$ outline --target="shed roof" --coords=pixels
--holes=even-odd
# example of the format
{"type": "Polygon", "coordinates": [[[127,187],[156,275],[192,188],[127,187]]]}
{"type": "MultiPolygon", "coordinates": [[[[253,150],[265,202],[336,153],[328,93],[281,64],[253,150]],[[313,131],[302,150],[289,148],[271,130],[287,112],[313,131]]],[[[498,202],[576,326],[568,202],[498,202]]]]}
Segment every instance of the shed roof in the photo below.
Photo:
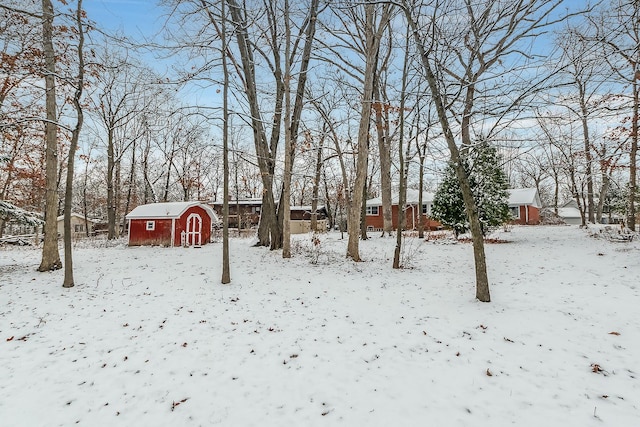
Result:
{"type": "Polygon", "coordinates": [[[141,205],[132,210],[126,217],[128,219],[167,219],[178,218],[188,209],[194,206],[198,206],[204,209],[215,223],[219,220],[213,210],[209,205],[196,201],[192,201],[190,202],[172,202],[156,203],[141,205]]]}
{"type": "Polygon", "coordinates": [[[536,188],[523,188],[519,189],[509,189],[508,205],[512,206],[529,205],[537,208],[541,208],[542,206],[538,192],[536,188]]]}

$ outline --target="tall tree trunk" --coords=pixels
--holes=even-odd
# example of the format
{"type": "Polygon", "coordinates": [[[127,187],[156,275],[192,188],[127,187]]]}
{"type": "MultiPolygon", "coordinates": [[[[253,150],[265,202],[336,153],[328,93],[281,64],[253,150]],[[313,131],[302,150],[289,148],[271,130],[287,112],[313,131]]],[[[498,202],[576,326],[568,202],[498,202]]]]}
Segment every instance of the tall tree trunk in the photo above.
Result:
{"type": "MultiPolygon", "coordinates": [[[[421,144],[416,136],[416,147],[419,158],[419,202],[420,220],[418,223],[418,237],[423,240],[424,236],[424,218],[422,214],[422,207],[424,202],[423,198],[424,184],[424,165],[426,156],[427,142],[429,135],[429,129],[431,122],[431,118],[429,113],[427,132],[421,144]]],[[[416,116],[419,121],[420,113],[420,109],[418,106],[418,111],[416,116]]]]}
{"type": "Polygon", "coordinates": [[[573,197],[576,202],[577,206],[581,216],[581,227],[586,227],[586,218],[585,211],[582,204],[579,190],[577,184],[575,168],[572,162],[569,172],[569,176],[572,193],[573,197]]]}
{"type": "Polygon", "coordinates": [[[121,160],[119,157],[115,164],[114,192],[114,221],[115,237],[119,238],[121,234],[119,217],[121,213],[121,160]]]}
{"type": "MultiPolygon", "coordinates": [[[[476,298],[483,302],[490,302],[490,296],[483,236],[477,208],[469,181],[469,178],[453,135],[440,89],[435,75],[432,70],[427,51],[420,37],[416,23],[411,15],[411,10],[406,4],[403,10],[411,28],[426,76],[446,142],[451,155],[451,161],[454,167],[461,189],[472,236],[475,267],[476,287],[476,298]]],[[[465,108],[469,108],[469,102],[472,98],[472,88],[468,87],[465,108]]],[[[470,142],[463,136],[463,147],[470,142]]],[[[465,124],[463,123],[461,131],[465,132],[465,124]]],[[[469,116],[465,114],[462,118],[468,120],[469,116]]],[[[469,129],[467,122],[466,132],[468,136],[469,129]]]]}
{"type": "Polygon", "coordinates": [[[121,228],[124,231],[126,227],[126,215],[129,211],[131,203],[132,193],[135,183],[136,152],[137,140],[134,140],[132,147],[132,156],[126,197],[125,202],[124,214],[122,218],[123,219],[122,223],[121,228]]]}
{"type": "Polygon", "coordinates": [[[365,10],[365,53],[366,59],[360,123],[359,122],[356,168],[356,176],[347,215],[348,233],[347,256],[357,262],[361,261],[359,251],[360,217],[363,200],[363,189],[366,183],[369,133],[375,77],[379,50],[382,33],[390,21],[391,5],[377,5],[370,1],[366,1],[363,6],[365,10]],[[374,28],[376,7],[383,7],[378,28],[374,28]]]}
{"type": "Polygon", "coordinates": [[[80,132],[83,124],[83,112],[81,101],[84,83],[84,57],[83,53],[84,41],[84,32],[82,24],[82,0],[77,0],[76,21],[78,33],[78,44],[77,48],[78,62],[78,72],[76,82],[76,87],[73,99],[73,103],[77,116],[75,128],[73,130],[69,148],[69,152],[67,168],[66,185],[64,209],[64,272],[63,287],[69,288],[74,286],[73,268],[72,247],[71,210],[73,190],[73,186],[75,155],[77,149],[80,132]]]}
{"type": "Polygon", "coordinates": [[[366,221],[366,200],[368,192],[367,189],[367,185],[365,184],[362,190],[362,201],[360,209],[360,236],[361,240],[368,240],[367,228],[366,221]]]}
{"type": "Polygon", "coordinates": [[[607,170],[601,170],[601,185],[600,192],[598,198],[598,202],[596,210],[596,215],[600,223],[603,216],[604,203],[608,192],[610,187],[610,178],[607,170]]]}
{"type": "MultiPolygon", "coordinates": [[[[403,68],[399,116],[399,131],[398,154],[398,167],[400,172],[399,181],[398,210],[398,226],[396,232],[396,244],[394,252],[393,268],[398,270],[401,266],[402,240],[402,234],[406,224],[406,213],[403,211],[406,207],[406,196],[408,168],[408,162],[405,161],[405,157],[403,152],[404,140],[404,129],[405,125],[404,114],[406,99],[407,79],[409,60],[409,46],[410,34],[408,28],[405,38],[405,55],[403,64],[403,68]]],[[[410,142],[406,142],[407,155],[410,148],[410,142]]]]}
{"type": "Polygon", "coordinates": [[[114,143],[114,132],[112,126],[110,126],[107,133],[107,225],[108,229],[107,236],[108,241],[116,238],[116,218],[115,213],[116,211],[114,191],[114,172],[115,166],[114,143]]]}
{"type": "Polygon", "coordinates": [[[62,268],[57,241],[57,210],[58,206],[57,179],[57,116],[55,82],[56,69],[55,64],[55,53],[53,45],[53,28],[54,10],[51,0],[42,0],[43,52],[44,50],[45,66],[46,120],[45,127],[46,149],[46,188],[45,211],[44,240],[41,263],[37,271],[48,271],[62,268]]]}
{"type": "Polygon", "coordinates": [[[167,202],[169,198],[169,194],[171,178],[171,172],[173,168],[173,161],[175,153],[175,147],[176,143],[175,138],[177,137],[172,137],[171,142],[171,148],[169,152],[169,156],[167,160],[167,164],[166,177],[164,185],[163,193],[162,202],[167,202]]]}
{"type": "MultiPolygon", "coordinates": [[[[241,59],[245,92],[251,115],[251,119],[255,149],[263,185],[262,203],[257,246],[271,246],[272,249],[281,247],[282,232],[279,226],[275,208],[275,202],[273,192],[273,175],[275,168],[275,160],[266,136],[258,99],[253,53],[254,50],[247,30],[248,26],[243,15],[243,10],[236,0],[227,0],[229,10],[234,26],[234,30],[241,59]]],[[[274,131],[272,145],[277,145],[276,131],[274,131]]],[[[279,95],[282,86],[278,83],[278,91],[277,100],[282,99],[279,95]]],[[[274,117],[274,127],[280,120],[274,117]]],[[[276,106],[276,112],[281,111],[281,107],[276,106]]]]}
{"type": "Polygon", "coordinates": [[[83,179],[82,201],[83,209],[82,209],[85,222],[85,232],[87,237],[90,236],[88,220],[88,207],[87,196],[88,174],[88,166],[90,161],[90,157],[91,149],[86,158],[85,169],[83,179]]]}
{"type": "Polygon", "coordinates": [[[221,283],[226,284],[231,283],[230,272],[229,235],[229,152],[228,148],[229,132],[229,110],[228,106],[229,88],[229,73],[226,54],[227,50],[226,18],[225,3],[223,0],[221,4],[222,29],[221,33],[222,45],[222,53],[221,53],[223,73],[223,170],[223,261],[221,283]]]}
{"type": "Polygon", "coordinates": [[[587,209],[588,221],[591,223],[595,223],[600,221],[596,221],[595,213],[594,194],[593,173],[591,145],[588,122],[588,109],[585,100],[585,92],[583,86],[580,81],[579,87],[581,122],[583,134],[583,139],[586,165],[585,176],[587,183],[587,209]]]}
{"type": "MultiPolygon", "coordinates": [[[[320,182],[323,163],[323,148],[325,136],[323,135],[318,143],[315,170],[312,193],[311,213],[310,220],[310,226],[312,232],[317,232],[317,215],[319,192],[320,182]]],[[[328,198],[327,201],[325,204],[328,204],[328,198]]]]}
{"type": "Polygon", "coordinates": [[[638,83],[640,80],[640,70],[636,70],[635,74],[635,78],[632,85],[633,97],[631,143],[630,157],[629,180],[629,204],[627,224],[628,228],[634,231],[636,230],[636,211],[635,202],[637,187],[637,161],[638,141],[639,123],[640,119],[639,115],[640,105],[640,84],[638,83]]]}
{"type": "Polygon", "coordinates": [[[393,230],[392,213],[391,165],[391,140],[389,132],[388,108],[381,98],[380,83],[380,78],[377,78],[374,90],[374,96],[375,102],[374,107],[377,139],[380,162],[380,174],[381,194],[383,221],[383,228],[382,235],[386,234],[390,236],[393,230]]]}
{"type": "Polygon", "coordinates": [[[290,225],[290,209],[291,187],[293,160],[293,153],[295,141],[292,140],[291,127],[291,99],[290,95],[291,89],[291,65],[290,61],[291,49],[291,33],[289,17],[289,1],[285,0],[284,5],[285,35],[285,58],[284,87],[285,111],[284,119],[285,129],[285,145],[284,149],[285,153],[284,164],[283,189],[279,210],[282,210],[283,220],[283,225],[282,229],[283,233],[282,254],[283,258],[291,258],[290,225]]]}

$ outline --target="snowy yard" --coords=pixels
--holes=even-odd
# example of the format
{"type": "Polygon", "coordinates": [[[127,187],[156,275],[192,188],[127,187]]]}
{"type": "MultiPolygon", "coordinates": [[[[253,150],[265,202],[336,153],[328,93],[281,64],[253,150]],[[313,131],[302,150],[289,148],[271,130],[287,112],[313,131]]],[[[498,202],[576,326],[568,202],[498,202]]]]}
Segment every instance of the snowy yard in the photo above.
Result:
{"type": "Polygon", "coordinates": [[[36,273],[41,253],[34,248],[0,247],[0,424],[4,426],[271,426],[542,426],[640,426],[640,242],[614,242],[592,237],[584,230],[566,227],[517,227],[498,236],[511,242],[486,245],[493,302],[486,304],[474,301],[472,250],[470,244],[445,244],[406,238],[408,268],[395,272],[391,267],[395,239],[374,236],[360,245],[366,262],[356,264],[344,259],[346,241],[337,234],[321,236],[318,264],[312,263],[310,237],[296,236],[294,259],[282,260],[281,253],[251,247],[251,239],[232,239],[232,284],[220,285],[221,243],[197,249],[86,245],[75,248],[76,288],[62,289],[63,272],[36,273]]]}

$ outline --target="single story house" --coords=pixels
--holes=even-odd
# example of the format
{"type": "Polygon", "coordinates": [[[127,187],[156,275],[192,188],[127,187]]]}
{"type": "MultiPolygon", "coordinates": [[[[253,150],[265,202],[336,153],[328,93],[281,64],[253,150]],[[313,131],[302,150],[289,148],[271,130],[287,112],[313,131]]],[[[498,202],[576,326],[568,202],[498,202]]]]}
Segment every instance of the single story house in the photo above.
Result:
{"type": "Polygon", "coordinates": [[[508,203],[513,219],[512,223],[516,224],[527,225],[540,224],[540,210],[542,206],[539,194],[536,188],[522,188],[520,189],[508,189],[509,194],[508,203]]]}
{"type": "MultiPolygon", "coordinates": [[[[72,212],[70,220],[71,224],[72,239],[81,238],[93,234],[95,225],[99,222],[98,220],[86,218],[82,215],[77,213],[72,212]]],[[[60,237],[64,236],[64,216],[62,215],[57,217],[57,232],[60,237]]]]}
{"type": "MultiPolygon", "coordinates": [[[[431,208],[434,197],[434,193],[423,191],[422,206],[419,206],[419,190],[407,189],[405,210],[406,222],[405,229],[417,229],[420,221],[422,221],[425,230],[437,229],[441,227],[440,223],[430,218],[431,208]]],[[[382,207],[382,201],[381,197],[366,200],[366,225],[368,230],[373,231],[378,231],[382,230],[384,225],[382,207]]],[[[399,196],[397,193],[392,196],[392,220],[393,228],[397,230],[399,208],[398,204],[399,196]]]]}
{"type": "MultiPolygon", "coordinates": [[[[248,199],[229,200],[229,226],[231,227],[238,228],[238,224],[240,224],[240,228],[250,228],[257,225],[259,222],[262,204],[262,198],[246,198],[248,199]]],[[[223,201],[221,200],[210,203],[218,217],[222,218],[223,201]]]]}
{"type": "Polygon", "coordinates": [[[212,227],[218,223],[218,219],[213,209],[207,204],[195,201],[189,202],[176,202],[156,203],[141,205],[132,210],[126,217],[128,224],[128,240],[130,246],[148,245],[177,246],[198,246],[208,243],[211,237],[212,227]]]}

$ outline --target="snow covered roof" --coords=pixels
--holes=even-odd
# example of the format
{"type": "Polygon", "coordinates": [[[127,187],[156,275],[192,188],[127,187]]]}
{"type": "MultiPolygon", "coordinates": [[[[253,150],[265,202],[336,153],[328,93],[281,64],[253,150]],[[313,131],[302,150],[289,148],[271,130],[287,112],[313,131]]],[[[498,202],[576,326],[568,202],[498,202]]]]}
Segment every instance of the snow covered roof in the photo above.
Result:
{"type": "Polygon", "coordinates": [[[542,206],[539,195],[536,188],[522,188],[520,189],[508,189],[509,193],[508,206],[514,206],[529,205],[534,207],[541,208],[542,206]]]}
{"type": "MultiPolygon", "coordinates": [[[[82,215],[78,213],[72,212],[71,215],[73,217],[79,218],[83,220],[85,220],[85,217],[82,215]]],[[[87,221],[90,222],[95,223],[101,221],[97,219],[86,218],[87,221]]],[[[62,215],[57,217],[57,221],[60,221],[64,219],[64,215],[62,215]]]]}
{"type": "Polygon", "coordinates": [[[581,215],[579,209],[575,207],[564,207],[558,209],[558,216],[564,219],[573,218],[581,218],[581,215]]]}
{"type": "MultiPolygon", "coordinates": [[[[234,200],[236,199],[229,200],[229,204],[232,205],[261,205],[262,203],[262,199],[260,198],[249,198],[247,199],[242,199],[234,200]]],[[[217,200],[219,201],[211,202],[211,203],[217,206],[222,206],[223,202],[223,200],[217,200]]]]}
{"type": "Polygon", "coordinates": [[[189,202],[172,202],[156,203],[141,205],[132,210],[126,217],[128,219],[165,219],[178,218],[188,209],[194,206],[200,206],[207,212],[213,221],[219,221],[215,213],[211,207],[203,203],[196,201],[191,201],[189,202]]]}
{"type": "MultiPolygon", "coordinates": [[[[406,196],[406,201],[407,205],[413,205],[418,204],[419,200],[419,191],[414,189],[407,189],[406,196]]],[[[434,193],[423,191],[423,203],[426,204],[432,203],[434,198],[434,193]]],[[[381,197],[375,197],[377,198],[368,199],[366,203],[367,206],[382,206],[382,201],[381,197]]],[[[392,195],[392,205],[398,205],[399,195],[400,194],[396,193],[392,195]]]]}
{"type": "MultiPolygon", "coordinates": [[[[307,211],[311,212],[312,207],[309,204],[308,206],[304,205],[302,206],[290,206],[290,210],[303,211],[307,211]]],[[[319,211],[325,208],[323,205],[318,205],[317,207],[317,211],[319,211]]]]}

